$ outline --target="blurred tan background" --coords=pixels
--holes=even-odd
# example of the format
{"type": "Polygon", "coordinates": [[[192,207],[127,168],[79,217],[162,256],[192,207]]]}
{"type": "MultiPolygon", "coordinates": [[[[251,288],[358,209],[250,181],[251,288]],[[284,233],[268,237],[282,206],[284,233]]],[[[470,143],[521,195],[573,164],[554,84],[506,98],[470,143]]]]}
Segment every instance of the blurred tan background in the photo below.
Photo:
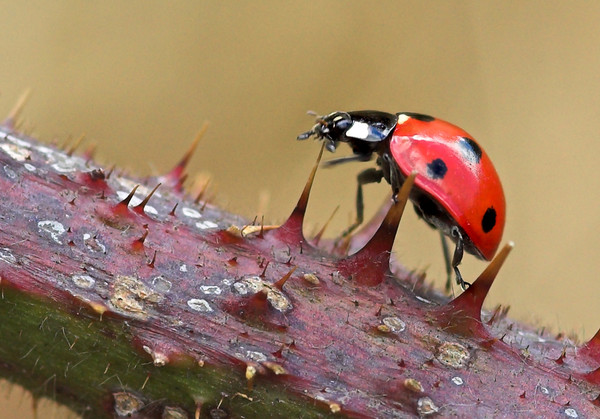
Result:
{"type": "MultiPolygon", "coordinates": [[[[86,133],[89,142],[99,143],[98,159],[108,164],[116,163],[141,174],[165,172],[181,157],[205,119],[212,123],[192,164],[191,171],[211,174],[218,204],[253,219],[257,211],[261,191],[271,192],[265,216],[268,223],[280,222],[290,213],[319,150],[315,142],[295,142],[296,135],[312,126],[313,119],[304,112],[367,109],[424,112],[450,121],[468,130],[489,153],[504,183],[508,212],[505,240],[514,240],[517,244],[487,302],[489,309],[498,303],[511,305],[511,317],[588,338],[600,327],[599,235],[600,97],[600,2],[492,1],[415,2],[411,1],[333,2],[163,2],[146,0],[89,2],[3,2],[0,44],[0,114],[6,114],[22,90],[30,85],[34,92],[24,114],[25,126],[46,142],[86,133]]],[[[339,233],[354,216],[355,176],[365,165],[353,164],[318,172],[307,218],[312,226],[322,225],[337,204],[342,205],[329,234],[339,233]]],[[[408,266],[423,271],[441,287],[444,280],[442,254],[437,234],[417,219],[411,209],[401,225],[395,248],[396,256],[408,266]]],[[[367,216],[373,213],[389,191],[388,185],[367,186],[367,216]]],[[[463,262],[464,279],[474,278],[486,265],[468,255],[463,262]]],[[[20,390],[13,390],[21,410],[15,417],[33,416],[31,404],[20,402],[20,390]]],[[[349,154],[346,147],[339,147],[336,157],[349,154]]]]}

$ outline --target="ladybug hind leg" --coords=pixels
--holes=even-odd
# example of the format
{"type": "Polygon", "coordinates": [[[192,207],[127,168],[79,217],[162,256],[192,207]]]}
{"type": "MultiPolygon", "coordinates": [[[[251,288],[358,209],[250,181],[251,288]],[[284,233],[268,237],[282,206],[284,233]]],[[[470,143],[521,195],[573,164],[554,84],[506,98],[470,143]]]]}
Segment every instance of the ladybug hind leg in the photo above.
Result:
{"type": "MultiPolygon", "coordinates": [[[[456,283],[461,286],[462,290],[466,290],[471,284],[463,280],[462,276],[458,267],[462,260],[464,252],[464,243],[461,232],[458,227],[454,226],[451,230],[451,234],[456,240],[456,245],[453,256],[450,264],[449,262],[449,252],[447,246],[445,243],[445,239],[443,239],[444,254],[446,262],[446,268],[447,272],[450,272],[450,268],[448,265],[452,267],[455,273],[456,277],[456,283]]],[[[446,289],[449,290],[450,286],[450,276],[446,285],[446,289]]]]}
{"type": "Polygon", "coordinates": [[[364,203],[362,187],[363,185],[371,183],[380,183],[384,176],[382,169],[370,168],[359,173],[357,177],[358,184],[356,198],[356,221],[342,233],[342,237],[346,237],[356,229],[364,221],[364,203]]]}

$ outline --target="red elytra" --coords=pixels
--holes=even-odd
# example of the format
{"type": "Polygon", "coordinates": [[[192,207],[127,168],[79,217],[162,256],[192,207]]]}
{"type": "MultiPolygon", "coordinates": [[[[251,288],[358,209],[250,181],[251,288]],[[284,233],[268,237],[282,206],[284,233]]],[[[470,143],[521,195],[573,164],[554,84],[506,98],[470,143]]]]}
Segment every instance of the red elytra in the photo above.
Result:
{"type": "Polygon", "coordinates": [[[358,174],[357,209],[357,221],[343,233],[347,235],[363,221],[362,185],[387,179],[396,195],[404,179],[414,170],[418,174],[410,198],[418,214],[431,226],[455,241],[456,245],[452,261],[445,250],[447,270],[454,268],[457,281],[464,289],[468,283],[464,282],[458,269],[464,250],[481,258],[491,260],[496,252],[502,237],[505,219],[505,202],[503,190],[497,173],[489,157],[466,131],[445,121],[421,114],[409,112],[394,114],[370,111],[336,112],[317,118],[317,122],[312,129],[298,136],[300,141],[315,136],[326,141],[326,148],[333,153],[339,142],[347,142],[354,152],[353,156],[330,161],[328,165],[354,161],[369,161],[374,154],[378,155],[377,162],[379,169],[370,168],[358,174]]]}
{"type": "Polygon", "coordinates": [[[474,141],[472,136],[462,129],[445,121],[438,119],[427,121],[400,114],[389,144],[390,151],[401,172],[406,176],[414,171],[421,175],[416,177],[415,185],[430,195],[445,209],[452,218],[464,231],[481,257],[490,261],[495,254],[502,238],[505,220],[505,200],[502,186],[498,175],[486,152],[474,141]],[[443,165],[447,168],[442,177],[443,165]]]}

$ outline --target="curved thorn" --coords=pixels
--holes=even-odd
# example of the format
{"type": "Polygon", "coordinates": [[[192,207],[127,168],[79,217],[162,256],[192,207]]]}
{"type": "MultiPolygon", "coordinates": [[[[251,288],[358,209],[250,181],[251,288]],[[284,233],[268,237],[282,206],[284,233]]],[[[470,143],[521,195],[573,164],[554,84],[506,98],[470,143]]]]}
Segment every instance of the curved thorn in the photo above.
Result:
{"type": "Polygon", "coordinates": [[[398,227],[411,191],[414,184],[417,173],[413,171],[405,180],[396,198],[397,202],[391,206],[380,226],[373,236],[365,246],[357,252],[338,262],[338,269],[346,275],[351,275],[355,276],[358,282],[365,285],[373,286],[382,282],[385,275],[389,270],[389,263],[391,251],[394,242],[398,227]]]}
{"type": "Polygon", "coordinates": [[[73,145],[69,147],[66,151],[66,153],[68,156],[72,156],[75,151],[81,144],[85,138],[85,133],[76,139],[76,140],[73,145]]]}
{"type": "Polygon", "coordinates": [[[185,180],[183,173],[195,151],[200,141],[206,132],[209,126],[210,125],[208,121],[205,121],[192,143],[179,162],[164,177],[166,183],[180,189],[182,188],[183,181],[185,180]]]}
{"type": "Polygon", "coordinates": [[[324,147],[323,145],[320,150],[315,164],[312,169],[301,195],[294,209],[286,221],[278,229],[271,232],[276,235],[279,239],[289,244],[298,245],[306,241],[302,231],[304,216],[306,211],[308,200],[313,183],[323,153],[324,147]]]}
{"type": "Polygon", "coordinates": [[[31,88],[29,87],[18,97],[17,101],[13,107],[9,112],[6,118],[2,124],[9,128],[14,128],[17,120],[21,113],[25,105],[28,100],[31,93],[31,88]]]}
{"type": "Polygon", "coordinates": [[[140,185],[138,184],[136,185],[135,185],[127,197],[121,201],[116,205],[121,206],[127,207],[130,203],[140,185]]]}
{"type": "Polygon", "coordinates": [[[497,275],[510,252],[515,245],[512,241],[507,243],[488,265],[484,271],[479,276],[462,294],[438,310],[439,315],[438,319],[446,326],[450,328],[455,329],[467,334],[475,334],[478,332],[487,336],[487,332],[481,322],[481,310],[485,299],[497,275]]]}
{"type": "Polygon", "coordinates": [[[156,191],[161,185],[161,183],[158,183],[146,197],[138,205],[134,207],[134,211],[139,212],[137,213],[143,214],[145,206],[146,206],[150,199],[156,191]]]}
{"type": "Polygon", "coordinates": [[[272,285],[280,291],[283,291],[283,287],[284,285],[294,272],[297,268],[297,266],[294,266],[289,272],[276,282],[272,285]]]}
{"type": "Polygon", "coordinates": [[[339,204],[333,211],[329,218],[327,219],[325,223],[322,227],[314,237],[313,239],[313,243],[316,247],[318,245],[324,233],[335,215],[341,206],[339,204]]]}

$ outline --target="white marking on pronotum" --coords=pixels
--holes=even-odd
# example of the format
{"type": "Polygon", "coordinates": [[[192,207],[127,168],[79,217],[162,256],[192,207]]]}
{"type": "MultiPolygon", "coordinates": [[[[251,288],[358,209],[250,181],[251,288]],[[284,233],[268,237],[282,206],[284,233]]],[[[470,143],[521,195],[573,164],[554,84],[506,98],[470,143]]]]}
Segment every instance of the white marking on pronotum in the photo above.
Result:
{"type": "Polygon", "coordinates": [[[25,168],[25,169],[31,172],[32,172],[36,171],[36,167],[28,163],[26,163],[23,165],[25,168]]]}
{"type": "Polygon", "coordinates": [[[370,128],[368,124],[363,122],[354,122],[351,127],[347,130],[345,134],[347,137],[359,139],[365,139],[368,137],[370,128]]]}
{"type": "Polygon", "coordinates": [[[52,220],[44,220],[37,223],[40,232],[49,234],[54,241],[59,244],[63,244],[59,237],[63,235],[66,231],[65,227],[60,222],[52,220]]]}

